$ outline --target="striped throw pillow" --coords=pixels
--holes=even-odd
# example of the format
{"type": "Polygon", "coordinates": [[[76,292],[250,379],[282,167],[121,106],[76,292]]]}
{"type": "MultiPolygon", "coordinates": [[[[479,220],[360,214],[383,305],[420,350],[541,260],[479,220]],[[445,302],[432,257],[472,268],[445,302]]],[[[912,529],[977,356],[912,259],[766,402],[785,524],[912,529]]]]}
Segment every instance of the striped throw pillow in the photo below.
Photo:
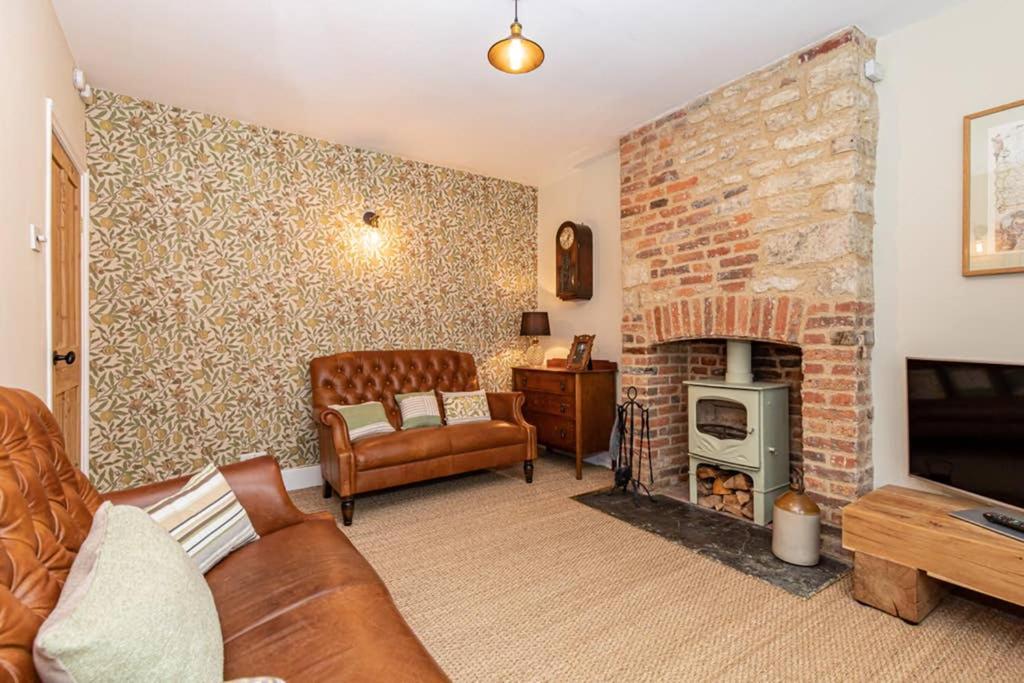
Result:
{"type": "Polygon", "coordinates": [[[180,543],[186,552],[199,566],[201,572],[205,573],[231,552],[259,538],[246,512],[231,489],[227,481],[216,467],[211,464],[195,475],[179,491],[147,508],[146,512],[176,540],[180,543]]]}
{"type": "Polygon", "coordinates": [[[340,413],[344,419],[348,428],[350,441],[354,442],[374,435],[387,433],[396,431],[388,420],[383,406],[380,402],[375,401],[352,405],[329,405],[330,408],[340,413]]]}
{"type": "Polygon", "coordinates": [[[451,425],[491,420],[486,394],[483,390],[466,392],[441,392],[446,422],[451,425]]]}
{"type": "Polygon", "coordinates": [[[401,412],[403,430],[427,426],[438,426],[442,424],[437,398],[433,391],[402,394],[397,394],[395,397],[401,412]]]}

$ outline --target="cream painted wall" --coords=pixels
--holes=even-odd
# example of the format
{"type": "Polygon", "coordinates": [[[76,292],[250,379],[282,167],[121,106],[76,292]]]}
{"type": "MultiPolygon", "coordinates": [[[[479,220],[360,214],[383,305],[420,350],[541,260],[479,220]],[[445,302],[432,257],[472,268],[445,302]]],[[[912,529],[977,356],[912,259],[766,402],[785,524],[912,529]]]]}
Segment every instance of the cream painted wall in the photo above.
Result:
{"type": "MultiPolygon", "coordinates": [[[[552,336],[541,339],[546,358],[565,357],[574,334],[596,334],[592,358],[620,362],[622,343],[620,327],[622,312],[621,258],[619,193],[620,187],[618,149],[580,165],[560,180],[538,188],[538,309],[549,313],[552,336]],[[592,298],[587,301],[561,301],[555,295],[555,243],[557,228],[565,219],[587,224],[594,234],[594,289],[592,298]]],[[[611,464],[610,453],[597,453],[586,460],[594,464],[611,464]]]]}
{"type": "Polygon", "coordinates": [[[879,39],[877,53],[888,74],[879,86],[880,128],[876,193],[877,223],[875,238],[876,342],[873,360],[875,485],[912,482],[907,475],[904,359],[908,356],[1024,362],[1024,318],[1021,314],[1024,274],[967,278],[961,277],[962,116],[1023,98],[1019,31],[1024,22],[1024,4],[1016,0],[969,0],[931,18],[879,39]]]}
{"type": "Polygon", "coordinates": [[[549,312],[552,336],[541,339],[546,358],[565,357],[574,334],[596,334],[593,358],[620,361],[622,345],[620,327],[622,310],[621,265],[619,221],[619,156],[616,150],[577,167],[569,174],[556,182],[540,187],[538,191],[538,309],[549,312]],[[558,226],[567,219],[587,224],[594,234],[594,293],[590,301],[561,301],[555,295],[555,236],[558,226]]]}
{"type": "Polygon", "coordinates": [[[74,62],[57,18],[48,0],[4,0],[0,34],[0,81],[0,213],[0,385],[25,388],[43,397],[50,368],[45,359],[45,261],[48,251],[36,252],[29,249],[29,224],[44,225],[46,212],[47,157],[46,98],[53,98],[55,114],[78,159],[85,158],[85,133],[84,108],[70,80],[74,62]]]}

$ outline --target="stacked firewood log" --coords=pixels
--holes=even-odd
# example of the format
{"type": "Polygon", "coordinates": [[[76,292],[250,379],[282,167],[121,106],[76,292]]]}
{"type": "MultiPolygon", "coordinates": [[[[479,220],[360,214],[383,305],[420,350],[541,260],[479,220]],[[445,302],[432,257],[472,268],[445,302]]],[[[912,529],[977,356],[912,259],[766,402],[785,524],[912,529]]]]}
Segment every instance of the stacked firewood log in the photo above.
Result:
{"type": "Polygon", "coordinates": [[[753,519],[753,507],[752,478],[745,473],[728,470],[705,464],[698,466],[695,474],[697,478],[698,505],[729,513],[748,519],[753,519]]]}

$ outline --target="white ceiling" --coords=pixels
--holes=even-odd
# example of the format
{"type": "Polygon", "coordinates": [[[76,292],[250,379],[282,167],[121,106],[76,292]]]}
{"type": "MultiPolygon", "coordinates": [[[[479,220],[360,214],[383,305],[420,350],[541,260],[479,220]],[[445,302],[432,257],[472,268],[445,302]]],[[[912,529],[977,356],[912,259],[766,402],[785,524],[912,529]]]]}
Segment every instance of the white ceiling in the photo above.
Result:
{"type": "Polygon", "coordinates": [[[519,9],[525,35],[541,43],[547,61],[534,73],[512,76],[494,70],[485,59],[489,45],[506,34],[514,11],[510,0],[84,0],[53,0],[75,57],[95,87],[414,159],[534,184],[555,180],[576,165],[614,148],[619,135],[707,91],[852,23],[876,37],[933,13],[956,0],[521,0],[519,9]]]}

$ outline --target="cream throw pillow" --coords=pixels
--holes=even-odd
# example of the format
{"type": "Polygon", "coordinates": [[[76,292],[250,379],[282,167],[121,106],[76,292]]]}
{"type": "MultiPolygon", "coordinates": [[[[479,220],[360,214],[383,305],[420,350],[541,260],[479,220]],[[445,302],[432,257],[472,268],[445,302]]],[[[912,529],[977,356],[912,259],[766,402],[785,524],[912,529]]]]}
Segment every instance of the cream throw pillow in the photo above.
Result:
{"type": "Polygon", "coordinates": [[[179,545],[140,508],[104,503],[97,510],[89,533],[73,563],[57,605],[38,631],[32,651],[36,668],[43,682],[105,683],[111,681],[198,682],[223,681],[223,641],[213,597],[201,573],[179,545]]]}
{"type": "Polygon", "coordinates": [[[441,392],[442,402],[444,407],[446,423],[450,425],[491,420],[486,393],[482,390],[466,392],[441,392]]]}
{"type": "Polygon", "coordinates": [[[178,541],[204,574],[232,551],[259,539],[249,517],[220,471],[212,463],[195,475],[176,493],[146,508],[149,515],[178,541]]]}

